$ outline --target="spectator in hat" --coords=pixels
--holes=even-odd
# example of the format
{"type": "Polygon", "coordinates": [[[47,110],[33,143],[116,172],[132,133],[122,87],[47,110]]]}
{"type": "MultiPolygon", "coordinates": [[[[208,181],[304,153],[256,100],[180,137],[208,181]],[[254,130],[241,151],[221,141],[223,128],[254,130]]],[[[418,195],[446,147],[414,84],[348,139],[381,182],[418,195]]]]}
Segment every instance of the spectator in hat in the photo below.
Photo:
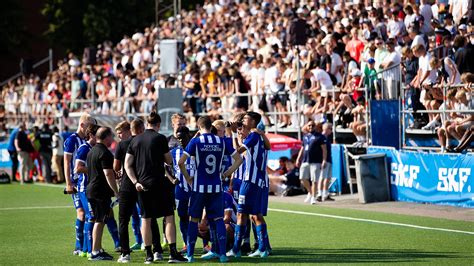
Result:
{"type": "Polygon", "coordinates": [[[361,86],[363,84],[370,94],[370,98],[375,98],[376,94],[378,95],[379,94],[376,89],[378,80],[377,76],[377,72],[375,69],[375,60],[374,58],[370,58],[367,60],[367,64],[364,70],[363,77],[363,82],[361,82],[361,86]]]}

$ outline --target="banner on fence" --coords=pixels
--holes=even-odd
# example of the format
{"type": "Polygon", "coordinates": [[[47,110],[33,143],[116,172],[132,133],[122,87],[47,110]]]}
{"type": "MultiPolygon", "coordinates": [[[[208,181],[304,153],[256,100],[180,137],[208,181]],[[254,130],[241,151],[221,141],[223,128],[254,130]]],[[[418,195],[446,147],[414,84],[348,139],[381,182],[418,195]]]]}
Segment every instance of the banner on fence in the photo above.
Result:
{"type": "Polygon", "coordinates": [[[399,151],[393,148],[377,147],[368,147],[367,154],[378,153],[385,153],[388,158],[388,169],[390,174],[391,194],[393,200],[452,205],[462,207],[474,208],[474,156],[470,154],[444,154],[406,151],[399,151]]]}
{"type": "Polygon", "coordinates": [[[8,142],[1,142],[0,145],[0,169],[9,169],[11,166],[11,161],[10,156],[8,150],[8,142]]]}

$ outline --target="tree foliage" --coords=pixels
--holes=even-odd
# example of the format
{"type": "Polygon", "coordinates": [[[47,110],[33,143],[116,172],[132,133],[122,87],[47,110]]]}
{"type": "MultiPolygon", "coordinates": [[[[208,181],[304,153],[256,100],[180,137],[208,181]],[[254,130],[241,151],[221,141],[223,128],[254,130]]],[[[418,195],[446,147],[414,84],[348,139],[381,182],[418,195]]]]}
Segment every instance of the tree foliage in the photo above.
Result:
{"type": "Polygon", "coordinates": [[[42,11],[48,22],[48,29],[45,34],[53,44],[59,45],[69,50],[77,53],[82,51],[83,47],[94,45],[106,40],[117,41],[126,33],[132,33],[149,25],[154,22],[154,12],[155,0],[47,0],[42,11]]]}
{"type": "MultiPolygon", "coordinates": [[[[23,10],[18,1],[14,0],[2,0],[2,8],[0,8],[0,54],[10,54],[16,51],[24,42],[28,36],[26,30],[26,26],[24,20],[24,14],[23,10]]],[[[30,47],[22,47],[22,49],[27,49],[30,47]]]]}
{"type": "MultiPolygon", "coordinates": [[[[155,0],[47,0],[41,12],[46,17],[48,24],[48,29],[45,34],[53,45],[62,47],[69,51],[80,53],[84,47],[96,45],[106,40],[117,41],[125,34],[131,34],[137,31],[141,30],[155,22],[155,0]]],[[[202,4],[203,0],[182,0],[182,8],[189,8],[193,7],[197,4],[202,4]]],[[[160,0],[160,7],[164,7],[172,4],[174,0],[160,0]]],[[[161,18],[172,15],[172,9],[160,15],[161,18]]]]}

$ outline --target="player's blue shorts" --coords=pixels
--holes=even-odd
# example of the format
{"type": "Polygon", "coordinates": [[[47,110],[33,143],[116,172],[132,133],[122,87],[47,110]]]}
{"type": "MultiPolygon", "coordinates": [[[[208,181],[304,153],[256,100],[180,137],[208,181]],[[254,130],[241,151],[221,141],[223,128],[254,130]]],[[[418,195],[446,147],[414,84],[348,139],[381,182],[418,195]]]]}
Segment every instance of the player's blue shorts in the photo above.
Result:
{"type": "Polygon", "coordinates": [[[80,201],[83,209],[84,209],[86,221],[90,221],[94,220],[94,216],[91,205],[90,204],[87,198],[86,193],[87,192],[79,192],[75,194],[77,194],[79,195],[80,201]]]}
{"type": "Polygon", "coordinates": [[[262,207],[262,189],[257,185],[247,181],[243,181],[240,190],[238,201],[238,206],[237,211],[240,213],[256,215],[261,213],[262,207]]]}
{"type": "Polygon", "coordinates": [[[74,206],[76,209],[83,208],[80,198],[79,193],[75,193],[71,195],[73,202],[74,206]]]}
{"type": "Polygon", "coordinates": [[[206,210],[206,214],[208,219],[212,219],[222,217],[224,216],[223,192],[213,193],[207,193],[191,192],[189,204],[189,217],[201,219],[204,207],[206,210]]]}
{"type": "Polygon", "coordinates": [[[189,200],[190,196],[190,192],[187,192],[179,186],[175,186],[175,200],[178,216],[182,217],[184,216],[188,216],[189,200]]]}
{"type": "Polygon", "coordinates": [[[261,214],[264,216],[268,215],[267,214],[268,206],[269,188],[270,187],[263,187],[262,190],[261,210],[261,214]]]}
{"type": "Polygon", "coordinates": [[[234,178],[232,181],[232,187],[233,195],[232,195],[235,201],[238,202],[238,197],[240,192],[240,188],[242,183],[242,180],[237,178],[234,178]]]}

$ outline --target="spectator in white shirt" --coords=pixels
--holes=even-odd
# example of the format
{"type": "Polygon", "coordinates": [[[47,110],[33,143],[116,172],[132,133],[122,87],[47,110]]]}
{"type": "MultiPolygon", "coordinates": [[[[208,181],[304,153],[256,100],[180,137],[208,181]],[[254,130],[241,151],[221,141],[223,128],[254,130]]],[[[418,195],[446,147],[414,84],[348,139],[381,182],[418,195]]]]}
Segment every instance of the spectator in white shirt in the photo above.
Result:
{"type": "Polygon", "coordinates": [[[404,24],[398,20],[398,12],[395,11],[391,13],[391,16],[387,24],[387,29],[388,37],[391,38],[397,39],[401,34],[402,33],[404,24]]]}
{"type": "MultiPolygon", "coordinates": [[[[419,58],[419,69],[417,75],[411,83],[410,85],[415,88],[422,89],[420,96],[420,100],[423,104],[427,110],[432,110],[439,107],[439,103],[436,98],[438,98],[438,93],[433,93],[432,86],[437,80],[437,73],[432,68],[430,64],[431,58],[431,54],[427,53],[425,47],[421,45],[418,45],[413,48],[413,52],[415,56],[419,58]]],[[[431,121],[435,118],[435,114],[428,114],[430,121],[431,121]]]]}
{"type": "Polygon", "coordinates": [[[386,43],[388,54],[384,59],[379,68],[386,70],[383,73],[383,81],[386,85],[382,91],[384,99],[397,99],[399,94],[398,89],[400,85],[400,69],[401,55],[395,49],[395,39],[389,39],[386,43]]]}

